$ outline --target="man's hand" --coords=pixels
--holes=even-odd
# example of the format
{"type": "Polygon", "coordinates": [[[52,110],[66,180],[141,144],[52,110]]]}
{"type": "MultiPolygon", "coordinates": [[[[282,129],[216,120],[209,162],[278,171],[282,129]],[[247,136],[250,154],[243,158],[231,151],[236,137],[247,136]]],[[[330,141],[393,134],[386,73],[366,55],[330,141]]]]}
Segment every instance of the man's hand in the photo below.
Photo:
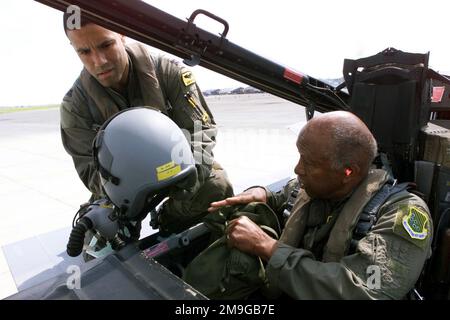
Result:
{"type": "Polygon", "coordinates": [[[230,205],[247,204],[253,202],[262,202],[266,203],[267,197],[265,189],[260,187],[252,188],[240,194],[223,200],[211,203],[208,209],[209,212],[213,212],[221,208],[221,207],[230,205]]]}
{"type": "Polygon", "coordinates": [[[250,254],[256,255],[267,261],[268,261],[277,247],[277,241],[268,235],[257,225],[246,216],[243,216],[231,221],[228,225],[226,232],[228,245],[250,254]]]}

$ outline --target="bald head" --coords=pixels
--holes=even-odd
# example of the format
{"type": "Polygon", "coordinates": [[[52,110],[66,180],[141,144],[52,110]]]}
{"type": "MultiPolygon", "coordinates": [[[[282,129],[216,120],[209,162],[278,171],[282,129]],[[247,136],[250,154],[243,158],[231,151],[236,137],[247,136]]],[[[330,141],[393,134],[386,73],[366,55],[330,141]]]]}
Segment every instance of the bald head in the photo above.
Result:
{"type": "Polygon", "coordinates": [[[300,154],[299,160],[294,170],[302,187],[311,198],[338,200],[345,198],[367,177],[370,166],[377,152],[376,140],[363,122],[353,114],[348,112],[339,111],[331,112],[313,118],[302,128],[297,141],[297,147],[300,154]]]}
{"type": "Polygon", "coordinates": [[[335,111],[323,114],[308,121],[300,133],[299,137],[299,141],[306,139],[310,140],[318,144],[325,144],[323,156],[331,161],[332,168],[338,170],[346,167],[352,164],[357,164],[362,170],[367,172],[377,152],[377,146],[376,141],[372,134],[363,121],[353,114],[345,111],[335,111]]]}

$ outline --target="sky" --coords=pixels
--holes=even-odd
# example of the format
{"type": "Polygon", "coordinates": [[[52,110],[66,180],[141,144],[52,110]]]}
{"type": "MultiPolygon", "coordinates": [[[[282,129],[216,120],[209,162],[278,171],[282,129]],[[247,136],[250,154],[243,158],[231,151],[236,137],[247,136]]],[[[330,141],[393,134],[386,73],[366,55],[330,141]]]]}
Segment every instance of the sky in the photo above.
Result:
{"type": "MultiPolygon", "coordinates": [[[[375,54],[390,46],[403,51],[422,53],[430,52],[430,68],[446,74],[450,73],[450,47],[448,33],[450,1],[440,0],[396,0],[339,0],[306,1],[302,0],[265,0],[253,1],[231,0],[224,1],[210,0],[147,0],[146,2],[179,18],[186,19],[195,9],[205,9],[229,22],[228,40],[253,52],[316,78],[338,78],[342,76],[342,65],[345,58],[355,59],[375,54]]],[[[0,106],[40,105],[60,103],[64,95],[70,88],[83,67],[62,29],[62,13],[32,0],[0,0],[0,106]]],[[[193,68],[198,83],[203,90],[218,88],[238,87],[240,83],[198,66],[193,68]]],[[[196,25],[216,34],[222,31],[221,26],[200,16],[196,25]]]]}

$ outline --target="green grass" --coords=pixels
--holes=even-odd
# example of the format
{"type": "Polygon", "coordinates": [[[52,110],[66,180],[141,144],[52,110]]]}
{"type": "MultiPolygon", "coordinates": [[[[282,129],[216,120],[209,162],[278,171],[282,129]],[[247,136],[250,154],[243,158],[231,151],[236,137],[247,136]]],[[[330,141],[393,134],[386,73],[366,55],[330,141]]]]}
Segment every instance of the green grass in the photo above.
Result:
{"type": "Polygon", "coordinates": [[[0,114],[10,113],[15,112],[19,112],[37,110],[42,110],[58,108],[61,105],[57,104],[56,105],[36,106],[13,107],[0,107],[0,114]]]}

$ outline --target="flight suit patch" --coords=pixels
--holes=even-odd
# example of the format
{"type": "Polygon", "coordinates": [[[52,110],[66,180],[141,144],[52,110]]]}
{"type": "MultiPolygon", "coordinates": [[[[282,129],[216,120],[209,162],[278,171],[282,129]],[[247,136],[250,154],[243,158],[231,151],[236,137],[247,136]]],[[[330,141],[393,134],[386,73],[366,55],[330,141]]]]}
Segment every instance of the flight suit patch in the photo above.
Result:
{"type": "Polygon", "coordinates": [[[187,72],[182,73],[182,80],[184,84],[186,87],[191,85],[195,83],[195,79],[192,72],[191,71],[187,71],[187,72]]]}
{"type": "Polygon", "coordinates": [[[408,233],[411,237],[411,238],[423,240],[427,238],[428,232],[426,227],[428,220],[428,218],[426,214],[422,212],[419,208],[415,207],[410,207],[408,215],[402,218],[402,222],[403,226],[408,233]]]}
{"type": "Polygon", "coordinates": [[[416,206],[403,206],[399,208],[396,216],[396,220],[394,226],[393,231],[398,235],[419,247],[424,249],[427,241],[423,241],[428,238],[429,234],[429,228],[430,224],[428,216],[422,209],[416,206]]]}

